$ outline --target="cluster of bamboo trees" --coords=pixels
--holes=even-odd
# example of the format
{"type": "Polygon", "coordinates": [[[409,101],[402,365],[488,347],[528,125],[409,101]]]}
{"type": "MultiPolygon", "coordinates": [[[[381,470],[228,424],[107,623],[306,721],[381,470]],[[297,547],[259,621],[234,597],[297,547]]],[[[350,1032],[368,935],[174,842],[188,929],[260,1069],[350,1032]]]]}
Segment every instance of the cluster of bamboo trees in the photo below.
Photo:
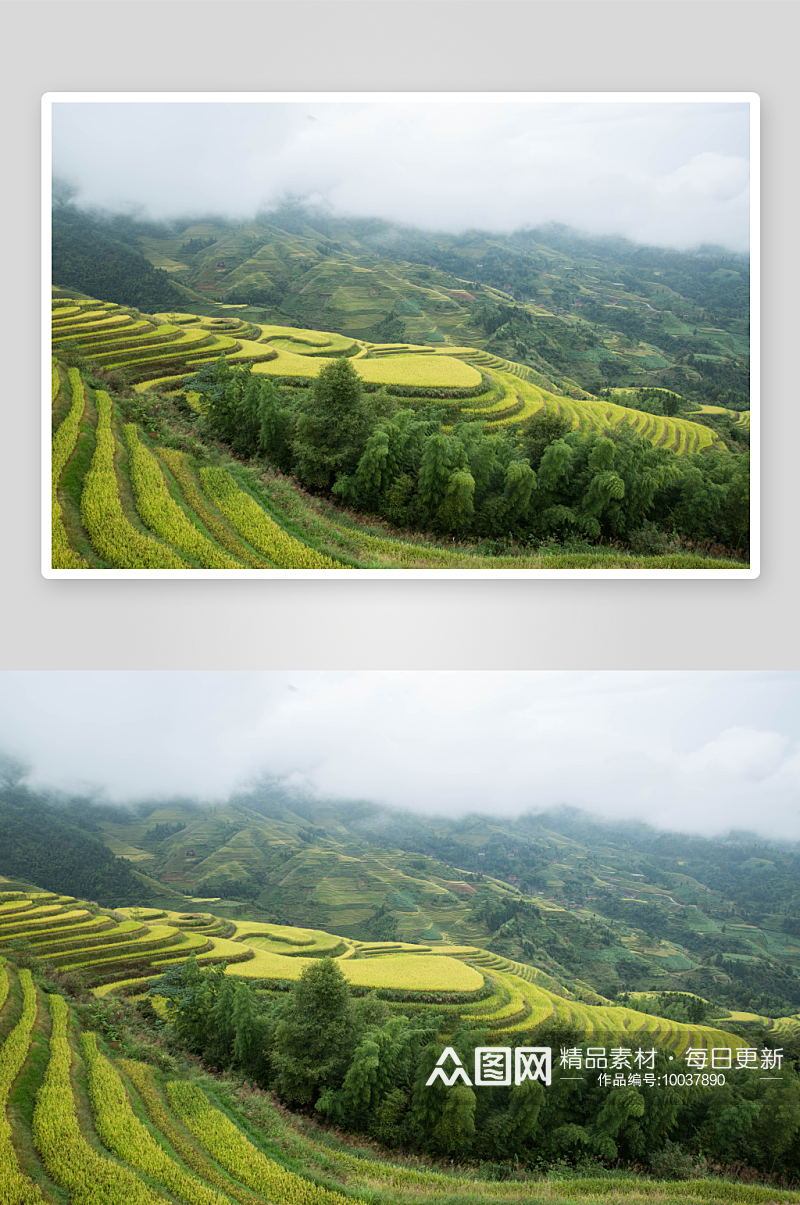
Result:
{"type": "Polygon", "coordinates": [[[445,408],[409,409],[385,393],[365,394],[358,374],[347,358],[337,358],[324,368],[311,388],[286,395],[269,379],[252,371],[250,365],[231,367],[222,358],[187,381],[185,386],[204,395],[205,422],[241,456],[262,457],[315,491],[327,492],[358,511],[380,515],[397,526],[469,538],[512,538],[529,542],[580,539],[663,544],[643,552],[666,552],[669,540],[713,541],[730,549],[746,550],[749,538],[749,458],[720,450],[680,457],[622,430],[585,434],[571,430],[567,419],[538,413],[517,431],[486,432],[481,422],[460,422],[448,429],[445,408]]]}

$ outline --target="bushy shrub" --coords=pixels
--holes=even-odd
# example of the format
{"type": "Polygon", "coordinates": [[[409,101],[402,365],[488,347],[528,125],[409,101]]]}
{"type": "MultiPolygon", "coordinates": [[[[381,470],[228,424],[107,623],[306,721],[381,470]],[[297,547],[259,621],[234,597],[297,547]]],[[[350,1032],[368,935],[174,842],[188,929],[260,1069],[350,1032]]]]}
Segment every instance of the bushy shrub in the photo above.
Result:
{"type": "Polygon", "coordinates": [[[686,1180],[691,1178],[695,1172],[695,1165],[693,1156],[678,1143],[666,1139],[662,1148],[651,1155],[649,1164],[652,1174],[659,1179],[674,1180],[686,1180]]]}

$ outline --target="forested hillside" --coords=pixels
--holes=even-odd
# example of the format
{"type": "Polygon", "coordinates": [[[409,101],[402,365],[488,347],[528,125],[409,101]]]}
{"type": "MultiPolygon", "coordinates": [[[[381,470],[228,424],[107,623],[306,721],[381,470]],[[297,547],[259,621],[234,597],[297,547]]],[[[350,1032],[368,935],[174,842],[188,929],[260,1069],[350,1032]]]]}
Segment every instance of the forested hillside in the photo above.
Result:
{"type": "Polygon", "coordinates": [[[45,797],[30,789],[9,763],[0,803],[0,1086],[10,1109],[0,1152],[0,1185],[16,1202],[121,1200],[209,1202],[333,1204],[333,1197],[394,1202],[429,1194],[470,1205],[540,1187],[543,1200],[614,1199],[662,1189],[663,1177],[686,1181],[671,1193],[685,1200],[793,1200],[800,1115],[800,947],[796,934],[798,848],[735,832],[717,841],[595,819],[569,808],[507,818],[473,815],[450,819],[307,796],[268,779],[214,807],[185,800],[114,806],[80,797],[45,797]],[[568,1195],[554,1198],[551,1185],[567,1178],[568,1195]],[[365,1152],[350,1141],[378,1143],[365,1152]]]}
{"type": "Polygon", "coordinates": [[[502,821],[476,816],[460,821],[435,820],[360,805],[348,807],[288,797],[267,787],[215,809],[178,804],[123,810],[79,800],[57,806],[21,790],[5,794],[0,819],[10,837],[3,844],[0,873],[56,891],[84,894],[104,904],[129,905],[145,899],[182,911],[188,897],[215,897],[218,915],[327,931],[346,941],[466,945],[531,965],[572,990],[619,997],[627,993],[693,993],[709,1000],[721,1017],[731,1011],[776,1018],[800,1012],[800,946],[797,939],[797,850],[738,835],[723,842],[663,833],[640,826],[598,824],[576,813],[549,813],[502,821]]]}
{"type": "Polygon", "coordinates": [[[749,263],[718,248],[706,247],[693,254],[635,245],[622,239],[590,239],[559,225],[521,231],[509,236],[474,230],[458,235],[425,231],[376,219],[346,219],[289,203],[246,222],[195,219],[157,224],[119,215],[87,214],[67,201],[54,207],[54,284],[155,312],[178,305],[212,315],[218,303],[239,305],[248,320],[311,329],[330,330],[376,343],[408,343],[447,347],[465,344],[520,363],[543,375],[551,391],[576,396],[608,387],[660,387],[678,392],[696,404],[716,404],[739,413],[749,409],[749,263]]]}
{"type": "Polygon", "coordinates": [[[214,318],[171,311],[150,316],[109,303],[58,295],[53,301],[52,567],[185,570],[424,568],[437,569],[746,569],[750,518],[748,425],[716,407],[693,410],[676,393],[656,389],[598,397],[557,395],[536,370],[474,348],[376,344],[337,334],[249,322],[227,309],[214,318]]]}

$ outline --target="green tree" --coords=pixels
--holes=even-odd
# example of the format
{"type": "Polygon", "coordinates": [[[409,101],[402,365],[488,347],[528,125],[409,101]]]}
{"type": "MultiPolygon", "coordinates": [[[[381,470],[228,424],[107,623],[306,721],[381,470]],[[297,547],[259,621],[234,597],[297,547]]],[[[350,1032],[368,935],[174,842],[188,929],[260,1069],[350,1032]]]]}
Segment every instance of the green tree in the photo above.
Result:
{"type": "Polygon", "coordinates": [[[352,1012],[347,981],[335,960],[324,957],[307,966],[292,991],[291,998],[277,1025],[271,1059],[275,1075],[274,1088],[285,1101],[301,1105],[314,1105],[325,1088],[339,1089],[344,1079],[356,1044],[356,1029],[352,1012]]]}
{"type": "Polygon", "coordinates": [[[255,1008],[253,992],[247,982],[239,981],[236,986],[232,1009],[232,1021],[234,1036],[232,1054],[235,1062],[244,1066],[249,1064],[253,1056],[257,1033],[255,1008]]]}
{"type": "Polygon", "coordinates": [[[462,1083],[459,1083],[448,1091],[440,1119],[434,1130],[434,1137],[440,1149],[449,1154],[462,1153],[467,1150],[475,1134],[476,1095],[473,1089],[462,1083]]]}
{"type": "Polygon", "coordinates": [[[533,491],[536,486],[536,476],[527,460],[512,460],[506,468],[503,494],[508,519],[514,522],[523,517],[528,509],[533,491]]]}
{"type": "Polygon", "coordinates": [[[388,465],[389,461],[389,434],[384,430],[378,429],[368,438],[364,451],[359,461],[355,480],[360,495],[367,505],[376,505],[389,483],[388,465]]]}
{"type": "Polygon", "coordinates": [[[420,500],[427,518],[431,519],[436,516],[447,492],[452,460],[452,452],[449,438],[440,432],[427,437],[422,452],[418,484],[420,500]]]}
{"type": "Polygon", "coordinates": [[[250,375],[245,385],[236,416],[236,428],[232,442],[234,451],[242,456],[253,457],[258,456],[261,428],[260,405],[261,385],[257,376],[250,375]]]}
{"type": "Polygon", "coordinates": [[[519,439],[525,454],[534,470],[538,468],[545,450],[551,443],[566,436],[572,429],[571,421],[567,418],[547,410],[541,409],[520,426],[519,439]]]}
{"type": "Polygon", "coordinates": [[[330,489],[339,474],[349,474],[355,470],[369,432],[370,414],[362,393],[361,381],[349,358],[336,358],[321,371],[308,398],[297,416],[293,445],[299,475],[304,482],[321,489],[330,489]]]}
{"type": "Polygon", "coordinates": [[[444,498],[438,511],[447,530],[454,531],[466,526],[474,513],[475,480],[467,469],[460,468],[452,471],[449,477],[444,498]]]}
{"type": "Polygon", "coordinates": [[[286,471],[290,471],[293,466],[293,458],[290,444],[291,426],[291,416],[287,409],[280,405],[276,387],[270,379],[266,378],[261,383],[258,402],[259,430],[259,449],[271,463],[286,471]]]}

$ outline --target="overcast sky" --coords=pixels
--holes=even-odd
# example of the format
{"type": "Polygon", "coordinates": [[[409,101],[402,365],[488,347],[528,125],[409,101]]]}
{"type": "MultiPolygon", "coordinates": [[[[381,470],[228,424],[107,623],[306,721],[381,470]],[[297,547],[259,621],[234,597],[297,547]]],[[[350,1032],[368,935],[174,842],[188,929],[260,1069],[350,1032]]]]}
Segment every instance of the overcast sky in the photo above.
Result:
{"type": "Polygon", "coordinates": [[[385,217],[402,223],[455,232],[474,227],[504,232],[555,220],[595,234],[622,234],[635,241],[688,249],[708,241],[741,252],[749,249],[749,106],[739,102],[508,102],[464,101],[412,102],[410,93],[402,102],[325,102],[313,99],[291,102],[60,102],[53,104],[53,172],[79,187],[78,204],[126,210],[139,207],[154,217],[216,212],[241,218],[291,192],[344,214],[385,217]]]}
{"type": "Polygon", "coordinates": [[[216,801],[265,772],[328,797],[360,798],[428,813],[453,815],[475,810],[507,815],[566,803],[602,816],[639,819],[658,826],[712,835],[743,827],[777,839],[800,839],[800,674],[793,672],[221,672],[7,671],[0,674],[0,730],[5,751],[30,762],[29,785],[72,791],[101,788],[112,801],[188,795],[216,801]]]}

